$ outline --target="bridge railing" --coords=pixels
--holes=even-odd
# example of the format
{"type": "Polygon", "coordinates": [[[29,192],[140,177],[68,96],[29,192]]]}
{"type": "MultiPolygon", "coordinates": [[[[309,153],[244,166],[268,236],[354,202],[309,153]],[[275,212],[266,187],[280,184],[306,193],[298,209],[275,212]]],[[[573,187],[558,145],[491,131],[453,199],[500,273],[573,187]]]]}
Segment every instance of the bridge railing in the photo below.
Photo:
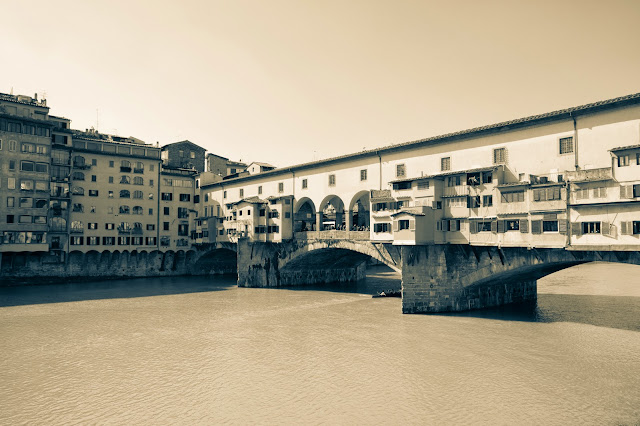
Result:
{"type": "Polygon", "coordinates": [[[318,231],[296,232],[294,234],[294,238],[298,240],[347,240],[368,241],[370,238],[370,231],[358,231],[336,230],[326,230],[324,231],[318,231]]]}

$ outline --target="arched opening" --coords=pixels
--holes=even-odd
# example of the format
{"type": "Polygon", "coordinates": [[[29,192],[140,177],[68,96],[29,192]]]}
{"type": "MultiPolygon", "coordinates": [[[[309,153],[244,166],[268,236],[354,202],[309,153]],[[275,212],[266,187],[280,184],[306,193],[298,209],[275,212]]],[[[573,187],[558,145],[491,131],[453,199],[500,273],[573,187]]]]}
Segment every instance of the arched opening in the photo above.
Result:
{"type": "Polygon", "coordinates": [[[316,227],[316,211],[315,206],[312,200],[306,197],[304,197],[297,201],[294,207],[294,232],[302,232],[315,231],[316,227]]]}
{"type": "Polygon", "coordinates": [[[193,267],[192,275],[208,275],[231,274],[237,274],[237,253],[232,250],[224,248],[218,248],[207,253],[200,257],[193,267]]]}
{"type": "Polygon", "coordinates": [[[354,292],[374,295],[383,292],[387,294],[400,295],[401,283],[401,274],[397,271],[366,253],[343,248],[327,247],[301,253],[279,268],[279,286],[311,287],[326,290],[354,292]]]}
{"type": "Polygon", "coordinates": [[[369,231],[370,221],[370,195],[369,191],[360,191],[353,197],[349,205],[348,213],[351,220],[349,221],[350,230],[355,231],[369,231]]]}
{"type": "Polygon", "coordinates": [[[346,230],[346,221],[344,203],[341,198],[335,195],[329,195],[323,199],[323,200],[319,206],[318,214],[321,214],[321,220],[319,225],[321,229],[326,231],[331,230],[346,230]]]}

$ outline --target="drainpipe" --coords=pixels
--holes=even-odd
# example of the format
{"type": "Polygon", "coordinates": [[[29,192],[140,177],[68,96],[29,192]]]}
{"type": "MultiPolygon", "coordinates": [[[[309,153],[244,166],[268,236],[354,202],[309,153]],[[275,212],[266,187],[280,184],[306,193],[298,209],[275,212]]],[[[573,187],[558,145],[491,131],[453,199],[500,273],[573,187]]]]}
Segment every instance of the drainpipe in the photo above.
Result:
{"type": "Polygon", "coordinates": [[[381,156],[379,151],[376,151],[376,153],[379,159],[379,190],[382,190],[382,165],[381,156]]]}
{"type": "Polygon", "coordinates": [[[579,170],[578,151],[578,141],[577,122],[576,117],[570,112],[569,114],[573,121],[574,133],[574,154],[575,170],[579,170]]]}

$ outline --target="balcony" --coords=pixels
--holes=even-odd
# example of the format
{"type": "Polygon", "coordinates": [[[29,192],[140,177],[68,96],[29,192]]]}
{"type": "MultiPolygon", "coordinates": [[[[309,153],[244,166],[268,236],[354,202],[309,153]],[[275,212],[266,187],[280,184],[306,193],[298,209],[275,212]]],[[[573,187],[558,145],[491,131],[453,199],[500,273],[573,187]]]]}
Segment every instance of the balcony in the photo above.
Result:
{"type": "Polygon", "coordinates": [[[565,179],[569,181],[576,182],[599,181],[605,180],[609,180],[613,179],[612,167],[602,168],[585,170],[569,171],[565,172],[565,179]]]}
{"type": "Polygon", "coordinates": [[[121,166],[120,168],[120,172],[124,172],[129,173],[133,170],[132,169],[131,167],[125,167],[121,166]]]}
{"type": "Polygon", "coordinates": [[[458,185],[460,186],[446,187],[444,188],[443,192],[442,197],[453,197],[466,196],[469,194],[469,190],[467,185],[458,185]]]}
{"type": "Polygon", "coordinates": [[[91,169],[91,165],[90,164],[82,163],[75,163],[74,161],[73,166],[73,168],[76,169],[86,170],[91,169]]]}
{"type": "Polygon", "coordinates": [[[144,173],[144,169],[140,168],[134,168],[133,171],[133,173],[137,173],[141,174],[144,173]]]}
{"type": "Polygon", "coordinates": [[[117,228],[118,233],[124,235],[129,235],[132,233],[132,229],[131,228],[127,228],[119,226],[117,228]]]}
{"type": "Polygon", "coordinates": [[[84,228],[72,227],[70,231],[73,234],[83,234],[84,232],[84,228]]]}

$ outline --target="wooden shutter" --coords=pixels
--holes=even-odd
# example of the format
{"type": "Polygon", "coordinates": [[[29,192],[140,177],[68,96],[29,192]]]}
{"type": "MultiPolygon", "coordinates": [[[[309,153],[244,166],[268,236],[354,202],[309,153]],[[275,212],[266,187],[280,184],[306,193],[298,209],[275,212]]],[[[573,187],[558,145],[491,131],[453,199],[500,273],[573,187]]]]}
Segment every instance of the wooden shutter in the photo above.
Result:
{"type": "Polygon", "coordinates": [[[606,236],[610,236],[611,234],[611,227],[609,222],[603,222],[605,221],[601,222],[601,233],[606,236]]]}
{"type": "Polygon", "coordinates": [[[531,223],[531,233],[534,234],[541,234],[542,232],[542,221],[540,220],[532,220],[531,223]]]}
{"type": "Polygon", "coordinates": [[[470,221],[469,224],[470,228],[470,232],[471,234],[475,234],[479,231],[477,231],[478,222],[476,221],[470,221]]]}
{"type": "Polygon", "coordinates": [[[529,231],[529,221],[526,219],[521,219],[519,220],[519,224],[520,232],[523,233],[528,233],[529,231]]]}
{"type": "Polygon", "coordinates": [[[561,196],[560,187],[554,187],[554,192],[553,190],[554,195],[554,199],[559,200],[561,199],[561,196]]]}
{"type": "Polygon", "coordinates": [[[559,219],[558,222],[558,229],[560,234],[565,235],[567,234],[567,221],[564,219],[559,219]]]}
{"type": "Polygon", "coordinates": [[[498,220],[497,223],[497,232],[500,233],[504,233],[505,231],[505,221],[503,220],[498,220]]]}
{"type": "Polygon", "coordinates": [[[573,222],[575,223],[571,223],[571,235],[579,236],[582,235],[582,223],[578,222],[573,222]]]}
{"type": "Polygon", "coordinates": [[[415,220],[409,220],[409,230],[415,230],[415,220]]]}
{"type": "Polygon", "coordinates": [[[633,198],[633,186],[631,185],[621,185],[620,188],[620,198],[624,198],[628,199],[629,198],[633,198]]]}
{"type": "Polygon", "coordinates": [[[491,232],[493,233],[497,233],[497,222],[496,220],[492,220],[491,225],[491,232]]]}
{"type": "Polygon", "coordinates": [[[537,189],[533,191],[534,199],[534,201],[540,201],[540,190],[537,190],[537,189]]]}
{"type": "Polygon", "coordinates": [[[622,221],[621,224],[621,235],[631,235],[632,231],[632,223],[630,222],[622,221]]]}
{"type": "Polygon", "coordinates": [[[554,200],[555,190],[557,188],[550,187],[546,189],[546,200],[554,200]]]}

